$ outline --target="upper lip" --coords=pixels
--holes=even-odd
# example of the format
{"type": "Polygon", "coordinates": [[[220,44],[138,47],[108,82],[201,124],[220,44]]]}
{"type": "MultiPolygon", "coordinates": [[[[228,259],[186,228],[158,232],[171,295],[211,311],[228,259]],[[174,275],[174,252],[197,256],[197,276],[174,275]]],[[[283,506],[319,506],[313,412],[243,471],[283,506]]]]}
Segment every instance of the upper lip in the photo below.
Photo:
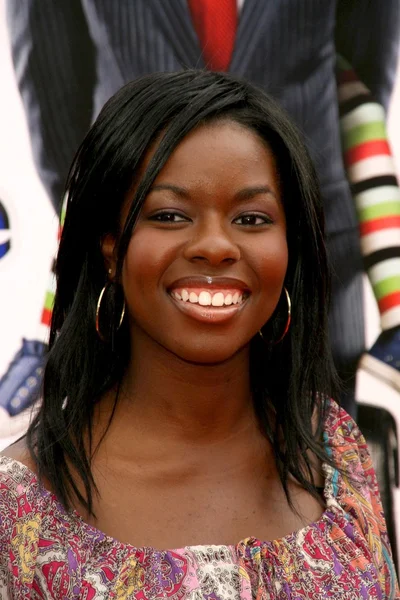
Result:
{"type": "Polygon", "coordinates": [[[191,288],[216,289],[216,290],[225,288],[230,289],[238,289],[238,290],[250,292],[250,288],[246,283],[239,279],[228,277],[195,275],[197,276],[188,276],[175,280],[172,284],[168,286],[168,289],[185,288],[191,288]]]}

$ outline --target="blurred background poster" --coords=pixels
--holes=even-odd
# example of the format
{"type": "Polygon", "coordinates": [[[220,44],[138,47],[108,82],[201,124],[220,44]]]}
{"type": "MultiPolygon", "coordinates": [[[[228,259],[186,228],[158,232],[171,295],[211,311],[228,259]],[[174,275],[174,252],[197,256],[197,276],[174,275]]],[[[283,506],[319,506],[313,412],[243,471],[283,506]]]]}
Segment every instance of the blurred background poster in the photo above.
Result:
{"type": "MultiPolygon", "coordinates": [[[[25,118],[13,71],[6,25],[4,0],[0,0],[0,75],[2,86],[0,101],[0,286],[1,293],[0,316],[0,376],[4,373],[10,361],[20,346],[22,337],[37,339],[39,322],[52,259],[56,244],[58,221],[51,204],[35,170],[25,118]]],[[[400,76],[397,83],[392,99],[389,117],[389,132],[398,171],[400,173],[400,76]]],[[[377,338],[378,316],[374,301],[366,281],[367,327],[367,347],[377,338]]],[[[371,402],[378,396],[382,397],[382,392],[375,392],[376,382],[372,382],[362,376],[360,380],[360,397],[371,402]]],[[[384,399],[400,414],[400,405],[397,394],[384,386],[384,399]]]]}
{"type": "Polygon", "coordinates": [[[2,83],[2,91],[0,99],[0,289],[0,377],[6,369],[9,362],[20,346],[22,337],[31,338],[37,337],[37,329],[48,279],[53,252],[56,246],[58,220],[43,188],[34,167],[25,117],[15,81],[8,40],[6,26],[4,1],[0,0],[0,75],[2,83]]]}
{"type": "MultiPolygon", "coordinates": [[[[38,334],[38,327],[53,254],[56,244],[58,222],[54,211],[35,170],[25,117],[15,81],[10,52],[6,25],[4,0],[0,0],[0,79],[2,83],[2,93],[0,97],[0,286],[1,293],[0,316],[0,377],[20,345],[22,337],[36,339],[38,334]]],[[[389,117],[389,132],[397,166],[400,173],[400,76],[397,83],[392,99],[389,117]]],[[[366,283],[367,323],[367,345],[373,342],[377,335],[378,317],[374,301],[366,283]]],[[[370,393],[369,382],[364,389],[370,393]]],[[[362,397],[366,395],[362,387],[362,397]]]]}

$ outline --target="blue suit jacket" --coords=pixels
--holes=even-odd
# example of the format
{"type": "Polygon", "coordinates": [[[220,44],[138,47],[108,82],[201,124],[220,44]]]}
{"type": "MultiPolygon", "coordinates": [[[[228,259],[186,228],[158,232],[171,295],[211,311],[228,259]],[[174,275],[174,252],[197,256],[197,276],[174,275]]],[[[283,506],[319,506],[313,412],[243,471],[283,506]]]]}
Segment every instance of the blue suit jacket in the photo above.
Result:
{"type": "MultiPolygon", "coordinates": [[[[365,344],[362,289],[362,261],[355,209],[342,164],[335,73],[336,51],[346,57],[379,100],[387,105],[395,73],[400,23],[400,0],[245,0],[241,14],[230,71],[254,82],[276,97],[292,116],[303,131],[320,176],[325,210],[328,250],[334,270],[332,281],[332,307],[329,320],[331,345],[336,366],[343,382],[342,403],[350,413],[354,410],[355,372],[365,344]]],[[[56,209],[61,201],[66,175],[74,153],[94,118],[106,100],[127,81],[149,72],[205,66],[190,16],[186,0],[6,0],[13,58],[19,87],[25,106],[35,159],[40,176],[56,209]]]]}
{"type": "MultiPolygon", "coordinates": [[[[13,57],[19,86],[26,109],[36,161],[41,178],[55,204],[59,204],[67,171],[73,155],[90,124],[106,100],[124,83],[141,75],[155,71],[205,66],[185,0],[8,0],[7,10],[13,57]]],[[[341,231],[356,226],[355,211],[343,169],[339,135],[335,74],[335,56],[337,50],[350,61],[363,80],[383,103],[387,104],[395,72],[400,25],[400,0],[269,0],[245,0],[240,19],[230,71],[254,82],[276,97],[292,116],[304,133],[319,174],[324,198],[327,232],[341,231]]]]}

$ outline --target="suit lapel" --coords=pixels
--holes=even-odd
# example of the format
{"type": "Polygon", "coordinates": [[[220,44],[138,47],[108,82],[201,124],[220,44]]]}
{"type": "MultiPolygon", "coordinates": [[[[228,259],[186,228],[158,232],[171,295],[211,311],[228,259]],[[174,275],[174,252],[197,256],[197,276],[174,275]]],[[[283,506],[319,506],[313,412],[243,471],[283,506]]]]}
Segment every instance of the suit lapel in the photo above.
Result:
{"type": "Polygon", "coordinates": [[[245,75],[260,38],[268,29],[266,25],[269,18],[272,7],[276,6],[277,0],[245,0],[240,16],[234,49],[230,66],[229,71],[236,74],[245,75]]]}
{"type": "Polygon", "coordinates": [[[155,18],[160,28],[172,46],[182,67],[199,68],[204,68],[204,62],[201,55],[200,46],[191,19],[189,8],[186,0],[150,0],[149,3],[154,13],[155,18]]]}

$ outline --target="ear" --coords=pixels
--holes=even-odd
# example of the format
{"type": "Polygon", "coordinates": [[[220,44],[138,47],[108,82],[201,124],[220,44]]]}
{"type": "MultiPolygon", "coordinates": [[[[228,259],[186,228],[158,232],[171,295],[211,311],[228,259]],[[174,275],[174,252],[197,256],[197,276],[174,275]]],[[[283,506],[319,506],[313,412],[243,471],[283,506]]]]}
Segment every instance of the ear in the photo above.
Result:
{"type": "Polygon", "coordinates": [[[101,250],[103,255],[105,267],[107,272],[110,279],[115,279],[116,267],[117,260],[116,257],[116,240],[115,236],[110,233],[104,236],[101,243],[101,250]]]}

